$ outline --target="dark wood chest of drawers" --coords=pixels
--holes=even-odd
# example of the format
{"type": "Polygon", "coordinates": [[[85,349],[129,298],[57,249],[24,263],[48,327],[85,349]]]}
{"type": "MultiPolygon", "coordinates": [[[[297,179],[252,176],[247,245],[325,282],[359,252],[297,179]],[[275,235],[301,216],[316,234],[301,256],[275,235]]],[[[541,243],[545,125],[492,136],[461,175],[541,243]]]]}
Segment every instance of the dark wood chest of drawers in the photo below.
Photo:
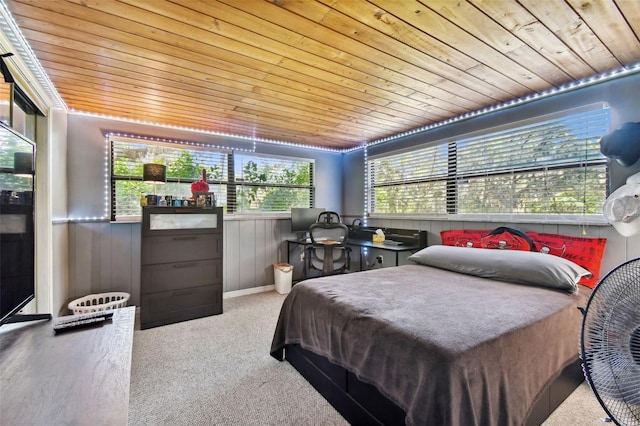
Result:
{"type": "Polygon", "coordinates": [[[141,257],[141,328],[143,329],[222,313],[223,270],[223,219],[222,208],[143,207],[141,257]]]}

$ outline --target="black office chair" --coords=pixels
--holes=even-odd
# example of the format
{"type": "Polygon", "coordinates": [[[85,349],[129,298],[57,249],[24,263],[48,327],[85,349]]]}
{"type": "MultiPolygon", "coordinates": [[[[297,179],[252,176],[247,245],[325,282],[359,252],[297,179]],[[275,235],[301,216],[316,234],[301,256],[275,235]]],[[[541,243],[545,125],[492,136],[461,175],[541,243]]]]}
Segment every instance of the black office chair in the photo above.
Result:
{"type": "Polygon", "coordinates": [[[350,248],[346,246],[349,230],[347,226],[341,223],[339,214],[331,211],[326,211],[319,214],[318,221],[310,227],[309,232],[311,241],[311,245],[307,248],[306,262],[307,270],[316,270],[321,271],[322,275],[329,275],[346,271],[350,268],[350,248]]]}
{"type": "Polygon", "coordinates": [[[342,222],[340,216],[337,212],[331,211],[324,211],[320,213],[319,214],[317,218],[316,223],[340,223],[342,222]]]}

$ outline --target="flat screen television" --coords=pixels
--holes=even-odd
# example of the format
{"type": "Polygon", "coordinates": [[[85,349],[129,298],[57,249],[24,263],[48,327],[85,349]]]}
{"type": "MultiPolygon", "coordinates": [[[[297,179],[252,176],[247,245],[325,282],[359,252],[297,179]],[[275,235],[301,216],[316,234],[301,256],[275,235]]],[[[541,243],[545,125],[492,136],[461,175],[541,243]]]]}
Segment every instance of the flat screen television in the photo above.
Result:
{"type": "Polygon", "coordinates": [[[0,324],[25,320],[25,316],[16,315],[30,301],[35,297],[35,262],[34,203],[33,199],[34,189],[34,158],[35,148],[32,143],[3,125],[0,125],[0,324]]]}
{"type": "Polygon", "coordinates": [[[291,227],[292,231],[302,235],[300,237],[304,237],[312,224],[316,223],[318,215],[322,212],[326,210],[325,208],[291,208],[291,227]]]}

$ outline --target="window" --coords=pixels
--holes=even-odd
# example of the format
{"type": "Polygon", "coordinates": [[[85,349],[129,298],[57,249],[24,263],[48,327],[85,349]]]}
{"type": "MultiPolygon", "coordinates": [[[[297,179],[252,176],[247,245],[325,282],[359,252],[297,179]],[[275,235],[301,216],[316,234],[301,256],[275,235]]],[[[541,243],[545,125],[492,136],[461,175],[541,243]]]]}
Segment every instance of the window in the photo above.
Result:
{"type": "Polygon", "coordinates": [[[369,209],[370,213],[416,214],[497,215],[544,216],[601,214],[603,204],[606,198],[607,160],[599,151],[599,139],[609,132],[609,109],[590,109],[533,123],[523,124],[517,127],[403,152],[369,159],[367,168],[371,193],[369,209]]]}
{"type": "Polygon", "coordinates": [[[187,199],[191,197],[191,183],[200,180],[202,176],[202,169],[206,170],[207,180],[211,191],[215,193],[219,205],[225,206],[227,202],[228,162],[228,153],[223,151],[210,151],[191,147],[185,148],[170,144],[154,143],[135,139],[111,138],[111,157],[112,221],[129,216],[137,216],[141,215],[140,200],[142,194],[170,195],[182,199],[187,199]],[[155,185],[142,181],[143,163],[157,163],[166,165],[167,175],[167,183],[155,185]]]}
{"type": "Polygon", "coordinates": [[[446,209],[448,170],[448,144],[443,144],[419,149],[369,161],[369,179],[373,184],[374,196],[371,202],[371,212],[380,213],[404,213],[409,214],[432,213],[446,213],[446,209]]]}
{"type": "Polygon", "coordinates": [[[16,83],[10,83],[2,82],[2,76],[0,76],[0,121],[28,139],[32,141],[36,141],[36,131],[37,117],[43,115],[36,105],[16,83]]]}
{"type": "Polygon", "coordinates": [[[191,197],[191,183],[201,179],[203,168],[206,172],[210,191],[215,193],[218,206],[224,207],[227,213],[289,212],[291,207],[308,207],[313,205],[313,160],[262,156],[208,148],[172,143],[151,142],[147,140],[121,137],[111,137],[111,221],[141,215],[140,198],[144,194],[170,195],[174,198],[187,199],[191,197]],[[167,166],[167,184],[154,185],[141,181],[144,163],[158,163],[167,166]]]}
{"type": "Polygon", "coordinates": [[[235,154],[234,159],[235,188],[237,196],[235,209],[239,213],[264,212],[289,212],[291,207],[313,207],[314,193],[313,168],[314,162],[310,160],[254,155],[256,154],[235,154]]]}

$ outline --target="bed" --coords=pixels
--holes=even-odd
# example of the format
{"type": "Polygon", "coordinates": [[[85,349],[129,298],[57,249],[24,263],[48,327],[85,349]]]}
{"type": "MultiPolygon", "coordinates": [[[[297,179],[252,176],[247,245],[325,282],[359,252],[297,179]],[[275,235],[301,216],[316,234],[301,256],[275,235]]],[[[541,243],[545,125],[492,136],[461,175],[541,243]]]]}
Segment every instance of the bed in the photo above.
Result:
{"type": "Polygon", "coordinates": [[[316,278],[296,284],[283,304],[272,342],[271,355],[279,360],[287,359],[351,424],[466,425],[510,425],[539,424],[583,379],[578,358],[579,336],[582,316],[577,308],[586,304],[591,289],[576,284],[589,271],[563,258],[534,252],[510,251],[433,246],[413,255],[411,264],[356,273],[316,278]]]}

